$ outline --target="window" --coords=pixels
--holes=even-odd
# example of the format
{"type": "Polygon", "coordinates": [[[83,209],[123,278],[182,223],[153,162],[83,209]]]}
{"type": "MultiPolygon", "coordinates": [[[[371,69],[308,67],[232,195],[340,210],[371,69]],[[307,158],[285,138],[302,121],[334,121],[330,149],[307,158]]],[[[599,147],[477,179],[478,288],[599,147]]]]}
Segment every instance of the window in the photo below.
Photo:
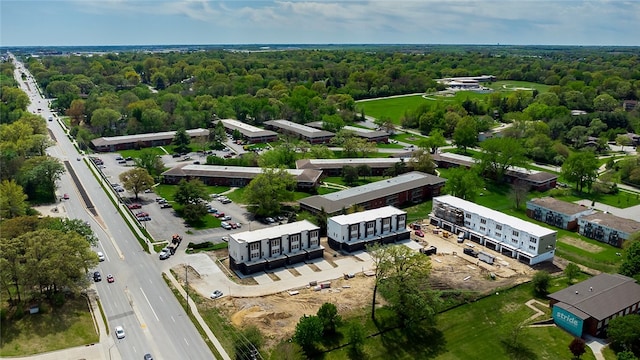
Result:
{"type": "Polygon", "coordinates": [[[358,230],[359,224],[352,224],[354,225],[350,225],[350,238],[358,238],[359,233],[358,230]]]}
{"type": "Polygon", "coordinates": [[[375,231],[375,223],[373,222],[367,222],[366,225],[366,236],[369,237],[374,235],[375,231]]]}
{"type": "Polygon", "coordinates": [[[276,256],[280,254],[280,244],[281,240],[279,239],[272,239],[271,241],[270,239],[271,251],[271,256],[276,256]]]}
{"type": "Polygon", "coordinates": [[[531,245],[529,245],[529,249],[532,250],[536,250],[535,246],[531,245]]]}
{"type": "Polygon", "coordinates": [[[501,233],[495,233],[496,237],[496,238],[500,239],[502,237],[501,233]]]}
{"type": "Polygon", "coordinates": [[[512,237],[511,241],[512,243],[517,244],[518,244],[518,239],[513,239],[512,237]]]}
{"type": "Polygon", "coordinates": [[[290,235],[291,247],[290,251],[296,251],[300,249],[300,241],[301,235],[299,234],[290,235]]]}
{"type": "Polygon", "coordinates": [[[249,246],[250,252],[250,259],[252,260],[260,257],[260,243],[256,242],[255,243],[251,243],[249,246]]]}
{"type": "Polygon", "coordinates": [[[465,213],[465,217],[470,219],[471,218],[471,214],[467,213],[466,215],[465,213]]]}
{"type": "Polygon", "coordinates": [[[313,230],[309,232],[309,239],[310,247],[313,247],[318,245],[319,237],[319,230],[313,230]]]}
{"type": "Polygon", "coordinates": [[[391,219],[389,218],[383,218],[382,221],[382,231],[385,232],[385,233],[390,231],[391,223],[391,219]]]}
{"type": "Polygon", "coordinates": [[[481,224],[486,224],[486,219],[481,219],[481,224]]]}
{"type": "Polygon", "coordinates": [[[500,225],[496,225],[496,230],[502,230],[502,226],[500,225]]]}
{"type": "Polygon", "coordinates": [[[480,231],[485,231],[486,230],[484,226],[480,226],[480,231]]]}
{"type": "Polygon", "coordinates": [[[512,233],[514,237],[515,236],[518,237],[519,236],[519,232],[514,230],[512,233]]]}
{"type": "Polygon", "coordinates": [[[469,221],[466,221],[464,222],[465,226],[469,227],[471,224],[469,221]]]}
{"type": "Polygon", "coordinates": [[[530,242],[533,243],[537,243],[537,239],[533,237],[530,237],[530,242]]]}

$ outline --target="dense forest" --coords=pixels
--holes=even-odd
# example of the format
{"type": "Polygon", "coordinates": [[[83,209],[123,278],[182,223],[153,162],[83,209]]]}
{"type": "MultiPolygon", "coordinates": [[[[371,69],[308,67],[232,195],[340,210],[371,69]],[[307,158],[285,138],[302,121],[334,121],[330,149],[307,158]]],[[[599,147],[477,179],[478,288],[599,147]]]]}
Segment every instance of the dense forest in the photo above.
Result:
{"type": "MultiPolygon", "coordinates": [[[[640,51],[635,48],[586,48],[432,47],[391,46],[350,48],[247,51],[217,49],[155,52],[128,51],[99,54],[64,54],[22,57],[46,96],[55,98],[54,106],[61,113],[70,116],[73,134],[82,147],[95,137],[152,132],[210,126],[212,119],[233,118],[255,125],[274,119],[285,119],[301,123],[321,121],[333,130],[361,119],[363,114],[356,106],[356,100],[403,94],[436,92],[444,88],[435,80],[445,77],[491,74],[499,80],[525,81],[548,85],[548,92],[531,91],[495,92],[483,98],[472,97],[458,104],[443,103],[406,110],[398,125],[419,130],[425,135],[439,132],[464,148],[478,145],[475,133],[493,128],[499,121],[514,123],[504,135],[519,139],[529,158],[538,162],[560,165],[575,150],[605,151],[607,142],[629,145],[622,134],[630,132],[640,133],[640,110],[624,111],[623,101],[640,99],[640,51]],[[571,110],[582,110],[587,114],[572,116],[571,110]]],[[[2,123],[11,123],[18,118],[13,109],[2,106],[2,123]]]]}

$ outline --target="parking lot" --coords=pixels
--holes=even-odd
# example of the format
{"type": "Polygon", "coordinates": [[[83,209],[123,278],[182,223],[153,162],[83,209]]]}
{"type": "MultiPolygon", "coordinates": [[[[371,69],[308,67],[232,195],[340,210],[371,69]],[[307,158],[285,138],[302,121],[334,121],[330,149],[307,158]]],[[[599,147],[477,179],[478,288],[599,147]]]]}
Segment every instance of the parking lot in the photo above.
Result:
{"type": "MultiPolygon", "coordinates": [[[[169,240],[174,233],[183,234],[187,243],[192,242],[197,243],[206,241],[221,242],[223,237],[235,232],[254,230],[268,226],[252,219],[252,215],[245,208],[233,202],[223,203],[215,199],[208,201],[211,207],[231,218],[228,222],[241,223],[241,228],[227,230],[220,227],[211,229],[196,230],[188,227],[182,219],[175,214],[171,207],[164,207],[157,201],[158,195],[153,192],[138,194],[138,199],[131,193],[123,189],[119,178],[120,174],[131,169],[134,164],[131,160],[127,161],[122,159],[118,153],[104,153],[91,156],[102,160],[102,165],[96,166],[101,170],[108,181],[117,186],[112,186],[125,204],[140,204],[142,208],[130,209],[134,215],[142,212],[149,215],[141,218],[149,220],[140,222],[140,226],[146,229],[155,241],[169,240]]],[[[171,155],[162,155],[162,160],[167,167],[172,167],[182,164],[200,160],[204,162],[206,158],[204,154],[190,153],[186,155],[190,160],[182,160],[186,157],[175,158],[171,155]]],[[[228,152],[220,151],[215,154],[220,155],[228,152]]]]}

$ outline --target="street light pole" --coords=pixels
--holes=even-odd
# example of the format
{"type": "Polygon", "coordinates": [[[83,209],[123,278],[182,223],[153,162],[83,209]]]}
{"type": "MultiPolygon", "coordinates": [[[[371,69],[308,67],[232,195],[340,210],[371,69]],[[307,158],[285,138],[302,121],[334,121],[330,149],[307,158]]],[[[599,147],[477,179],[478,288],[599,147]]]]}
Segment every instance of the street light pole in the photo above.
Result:
{"type": "Polygon", "coordinates": [[[185,267],[185,279],[186,287],[185,285],[186,298],[187,310],[187,314],[191,313],[190,312],[189,305],[189,294],[188,275],[188,264],[186,264],[185,267]]]}

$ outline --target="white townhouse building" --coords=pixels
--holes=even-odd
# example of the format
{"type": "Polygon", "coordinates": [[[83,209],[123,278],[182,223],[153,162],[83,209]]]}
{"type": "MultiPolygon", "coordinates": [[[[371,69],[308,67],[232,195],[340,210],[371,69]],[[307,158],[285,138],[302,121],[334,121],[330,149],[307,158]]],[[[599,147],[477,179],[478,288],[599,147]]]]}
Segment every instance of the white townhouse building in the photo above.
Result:
{"type": "Polygon", "coordinates": [[[334,216],[329,218],[327,222],[327,233],[329,246],[337,250],[344,250],[350,252],[364,249],[366,245],[374,243],[389,243],[410,238],[410,230],[407,229],[406,221],[407,217],[406,212],[391,206],[384,207],[351,214],[334,216]]]}
{"type": "Polygon", "coordinates": [[[552,260],[554,256],[556,245],[557,232],[547,228],[529,222],[476,204],[450,195],[443,195],[433,199],[432,213],[429,215],[431,224],[458,235],[463,234],[465,238],[527,264],[532,265],[545,261],[552,260]]]}
{"type": "Polygon", "coordinates": [[[320,245],[320,228],[306,220],[250,231],[230,234],[228,246],[231,269],[239,271],[245,275],[257,272],[276,268],[295,263],[323,256],[324,247],[320,245]]]}

